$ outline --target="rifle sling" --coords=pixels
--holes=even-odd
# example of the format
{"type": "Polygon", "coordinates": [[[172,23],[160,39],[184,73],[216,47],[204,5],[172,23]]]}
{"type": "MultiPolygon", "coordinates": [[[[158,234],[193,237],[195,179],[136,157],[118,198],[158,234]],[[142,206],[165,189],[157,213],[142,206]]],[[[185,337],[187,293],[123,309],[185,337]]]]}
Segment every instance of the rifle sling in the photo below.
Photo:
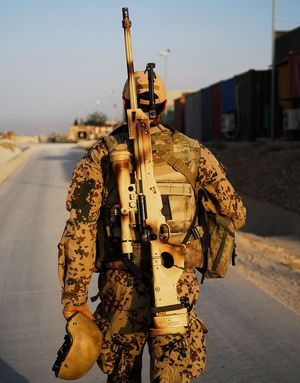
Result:
{"type": "Polygon", "coordinates": [[[200,188],[199,192],[197,204],[199,214],[198,215],[198,221],[201,226],[203,230],[203,237],[201,238],[203,251],[204,260],[203,265],[202,267],[196,267],[196,268],[202,275],[201,284],[204,282],[205,274],[207,270],[208,266],[208,255],[209,251],[210,235],[208,223],[207,218],[207,213],[202,203],[202,197],[207,198],[207,196],[205,190],[201,189],[200,188]]]}
{"type": "Polygon", "coordinates": [[[152,289],[152,285],[151,281],[147,275],[137,267],[137,266],[133,261],[133,260],[128,258],[122,255],[120,259],[128,271],[132,273],[132,274],[135,278],[143,283],[147,288],[152,289]]]}
{"type": "Polygon", "coordinates": [[[197,202],[193,219],[189,228],[187,231],[185,236],[182,242],[182,244],[186,244],[193,232],[193,230],[195,226],[196,220],[198,216],[198,204],[197,202]]]}

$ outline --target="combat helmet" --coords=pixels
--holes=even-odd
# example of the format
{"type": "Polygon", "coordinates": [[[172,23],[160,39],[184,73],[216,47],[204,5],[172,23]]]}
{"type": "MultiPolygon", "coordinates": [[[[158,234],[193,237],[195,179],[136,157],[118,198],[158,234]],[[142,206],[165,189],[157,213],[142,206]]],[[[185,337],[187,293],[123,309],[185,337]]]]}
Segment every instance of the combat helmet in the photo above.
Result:
{"type": "MultiPolygon", "coordinates": [[[[144,105],[149,105],[149,93],[148,76],[146,72],[139,71],[134,72],[134,76],[136,84],[136,88],[137,96],[139,100],[139,104],[144,105]]],[[[164,83],[160,77],[157,73],[155,76],[154,84],[155,104],[160,104],[167,100],[167,94],[166,89],[164,83]]],[[[129,91],[128,78],[123,89],[123,98],[128,101],[130,97],[129,95],[129,91]]]]}
{"type": "Polygon", "coordinates": [[[66,327],[66,334],[64,339],[64,343],[59,350],[57,354],[57,358],[52,368],[57,378],[68,380],[78,379],[87,373],[93,366],[99,356],[102,344],[102,334],[94,321],[91,320],[81,313],[77,312],[69,318],[66,327]]]}

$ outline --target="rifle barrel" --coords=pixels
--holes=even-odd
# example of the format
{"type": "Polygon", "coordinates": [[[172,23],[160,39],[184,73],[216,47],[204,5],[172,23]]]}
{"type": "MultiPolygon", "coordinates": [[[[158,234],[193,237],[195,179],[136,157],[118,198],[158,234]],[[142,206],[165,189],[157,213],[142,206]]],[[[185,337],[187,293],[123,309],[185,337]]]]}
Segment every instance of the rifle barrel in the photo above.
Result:
{"type": "Polygon", "coordinates": [[[129,18],[128,8],[122,8],[122,13],[123,17],[122,24],[124,31],[125,47],[127,66],[128,80],[130,100],[130,109],[137,109],[137,104],[136,85],[134,77],[134,69],[132,49],[130,28],[132,24],[129,18]]]}

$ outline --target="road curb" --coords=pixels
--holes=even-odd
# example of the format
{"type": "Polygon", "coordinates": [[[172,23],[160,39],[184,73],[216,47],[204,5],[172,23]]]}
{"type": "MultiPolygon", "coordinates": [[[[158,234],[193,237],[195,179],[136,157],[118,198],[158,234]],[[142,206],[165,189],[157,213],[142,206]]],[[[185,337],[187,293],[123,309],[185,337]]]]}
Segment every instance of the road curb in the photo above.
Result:
{"type": "Polygon", "coordinates": [[[18,155],[12,159],[1,165],[0,166],[0,185],[13,173],[22,165],[24,165],[27,160],[29,159],[32,154],[35,148],[31,146],[18,155]]]}

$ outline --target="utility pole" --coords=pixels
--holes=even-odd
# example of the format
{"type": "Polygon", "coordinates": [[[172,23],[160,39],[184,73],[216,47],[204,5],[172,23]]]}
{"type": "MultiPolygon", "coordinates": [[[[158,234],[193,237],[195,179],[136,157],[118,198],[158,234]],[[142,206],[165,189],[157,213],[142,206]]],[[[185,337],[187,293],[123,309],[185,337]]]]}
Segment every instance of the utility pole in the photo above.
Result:
{"type": "Polygon", "coordinates": [[[276,0],[272,0],[272,64],[271,69],[272,67],[271,74],[271,95],[270,116],[271,140],[273,141],[275,138],[275,104],[276,72],[276,67],[275,63],[276,57],[276,32],[275,28],[276,6],[276,0]]]}
{"type": "Polygon", "coordinates": [[[167,64],[169,53],[170,53],[170,49],[166,49],[165,51],[161,51],[159,52],[160,56],[164,57],[165,58],[164,62],[165,66],[164,71],[165,72],[164,75],[164,81],[166,89],[167,87],[167,70],[168,62],[167,64]]]}

